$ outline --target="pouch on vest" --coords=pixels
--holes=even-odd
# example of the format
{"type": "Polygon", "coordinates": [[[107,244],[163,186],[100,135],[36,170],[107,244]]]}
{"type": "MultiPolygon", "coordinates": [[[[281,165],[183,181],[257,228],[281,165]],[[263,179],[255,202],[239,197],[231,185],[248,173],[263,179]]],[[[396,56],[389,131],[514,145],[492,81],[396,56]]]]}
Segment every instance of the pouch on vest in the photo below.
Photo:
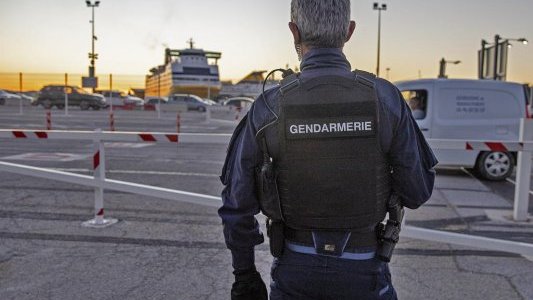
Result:
{"type": "Polygon", "coordinates": [[[266,216],[275,221],[280,221],[283,219],[281,211],[280,202],[278,191],[277,178],[276,171],[267,150],[265,138],[262,136],[258,136],[258,142],[263,152],[263,161],[260,167],[256,168],[257,197],[259,201],[260,209],[266,216]]]}

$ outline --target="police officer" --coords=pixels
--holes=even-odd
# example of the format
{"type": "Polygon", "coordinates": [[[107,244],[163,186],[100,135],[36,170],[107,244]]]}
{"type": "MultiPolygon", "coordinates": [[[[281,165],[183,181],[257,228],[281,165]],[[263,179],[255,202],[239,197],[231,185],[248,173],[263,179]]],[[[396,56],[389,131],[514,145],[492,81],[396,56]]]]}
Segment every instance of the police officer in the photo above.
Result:
{"type": "Polygon", "coordinates": [[[437,163],[398,89],[390,83],[365,72],[353,72],[341,49],[355,31],[355,22],[350,21],[350,0],[292,0],[290,30],[294,38],[295,49],[301,61],[301,73],[289,75],[276,87],[266,91],[257,99],[246,116],[237,127],[231,140],[221,178],[225,187],[222,193],[223,205],[218,211],[223,221],[226,244],[231,251],[235,278],[231,293],[231,299],[267,299],[267,289],[254,264],[254,247],[264,241],[256,216],[261,210],[268,218],[267,230],[274,259],[271,272],[271,299],[396,299],[387,262],[398,235],[399,216],[390,209],[403,206],[414,210],[431,198],[435,175],[433,168],[437,163]],[[380,225],[388,210],[396,218],[385,226],[380,225]]]}

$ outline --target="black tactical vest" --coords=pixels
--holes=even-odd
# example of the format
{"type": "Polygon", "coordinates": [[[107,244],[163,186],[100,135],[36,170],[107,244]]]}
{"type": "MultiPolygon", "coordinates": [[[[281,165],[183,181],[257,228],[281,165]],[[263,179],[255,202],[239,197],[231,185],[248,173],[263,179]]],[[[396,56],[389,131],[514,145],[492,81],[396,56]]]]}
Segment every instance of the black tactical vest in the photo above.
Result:
{"type": "Polygon", "coordinates": [[[321,77],[302,82],[293,75],[292,82],[282,82],[278,128],[279,140],[279,150],[273,160],[277,175],[277,181],[283,219],[287,227],[303,230],[354,230],[372,227],[385,218],[386,206],[390,193],[390,168],[380,147],[378,137],[379,120],[378,113],[378,101],[373,82],[355,74],[353,79],[336,76],[321,77]]]}

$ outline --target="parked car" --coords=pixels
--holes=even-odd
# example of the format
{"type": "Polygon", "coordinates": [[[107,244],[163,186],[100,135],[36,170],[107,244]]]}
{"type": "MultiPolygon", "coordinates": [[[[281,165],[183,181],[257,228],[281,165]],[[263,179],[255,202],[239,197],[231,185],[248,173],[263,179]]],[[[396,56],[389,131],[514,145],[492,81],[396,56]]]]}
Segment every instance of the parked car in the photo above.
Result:
{"type": "MultiPolygon", "coordinates": [[[[520,119],[528,117],[527,107],[528,103],[526,87],[517,83],[486,80],[432,79],[406,81],[396,83],[402,94],[413,112],[413,116],[425,137],[429,139],[448,139],[492,141],[519,141],[519,129],[520,119]]],[[[512,174],[516,160],[516,153],[505,151],[476,151],[435,149],[435,154],[439,161],[439,166],[450,166],[471,168],[484,179],[493,180],[503,180],[512,174]]]]}
{"type": "Polygon", "coordinates": [[[9,100],[20,100],[20,96],[8,92],[4,90],[0,90],[0,105],[5,105],[8,101],[9,100]]]}
{"type": "Polygon", "coordinates": [[[124,103],[123,98],[125,94],[122,92],[115,90],[111,91],[107,90],[101,90],[95,92],[103,96],[107,105],[120,106],[124,105],[124,103]]]}
{"type": "Polygon", "coordinates": [[[167,103],[170,104],[182,104],[186,105],[188,111],[189,110],[196,110],[201,112],[205,112],[207,108],[210,105],[205,102],[199,97],[195,95],[187,94],[175,94],[171,96],[170,96],[167,103]]]}
{"type": "Polygon", "coordinates": [[[239,108],[240,109],[249,107],[253,104],[254,100],[254,99],[246,97],[234,97],[226,100],[222,102],[222,105],[227,106],[231,106],[235,108],[239,108]]]}
{"type": "Polygon", "coordinates": [[[131,105],[139,107],[144,105],[144,100],[138,97],[137,97],[130,95],[125,95],[124,98],[124,105],[131,105]]]}
{"type": "Polygon", "coordinates": [[[65,105],[65,94],[68,94],[68,106],[79,106],[81,110],[87,110],[90,108],[97,110],[107,107],[104,97],[102,95],[89,93],[82,89],[76,86],[52,85],[48,85],[42,88],[37,99],[32,105],[42,105],[44,108],[49,109],[55,106],[60,109],[63,109],[65,105]]]}
{"type": "Polygon", "coordinates": [[[217,102],[207,98],[205,98],[201,99],[209,105],[213,106],[217,106],[221,105],[217,102]]]}
{"type": "Polygon", "coordinates": [[[161,97],[162,98],[154,97],[146,97],[144,101],[144,110],[152,111],[156,110],[156,106],[159,104],[163,105],[167,104],[168,99],[161,97]]]}

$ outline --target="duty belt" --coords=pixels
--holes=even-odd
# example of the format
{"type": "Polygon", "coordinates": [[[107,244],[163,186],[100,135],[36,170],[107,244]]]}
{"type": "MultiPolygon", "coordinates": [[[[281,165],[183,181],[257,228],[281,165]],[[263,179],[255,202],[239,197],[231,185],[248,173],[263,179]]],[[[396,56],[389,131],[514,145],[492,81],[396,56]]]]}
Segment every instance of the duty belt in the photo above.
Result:
{"type": "MultiPolygon", "coordinates": [[[[377,246],[377,239],[376,232],[372,229],[362,231],[353,231],[345,247],[344,251],[348,251],[363,247],[368,247],[377,246]]],[[[297,243],[302,245],[313,246],[314,244],[312,233],[312,231],[296,230],[285,226],[284,234],[287,241],[297,243]]]]}

